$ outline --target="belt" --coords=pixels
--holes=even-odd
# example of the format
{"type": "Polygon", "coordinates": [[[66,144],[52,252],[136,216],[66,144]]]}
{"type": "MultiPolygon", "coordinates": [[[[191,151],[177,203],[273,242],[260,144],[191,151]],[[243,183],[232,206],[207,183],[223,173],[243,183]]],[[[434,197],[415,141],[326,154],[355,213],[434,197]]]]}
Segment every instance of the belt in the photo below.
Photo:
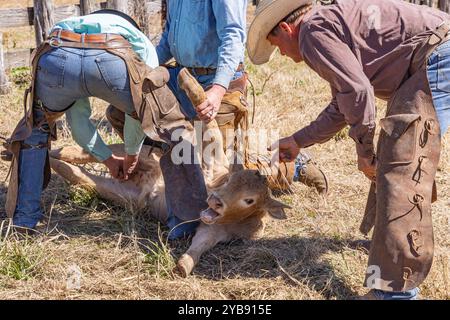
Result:
{"type": "Polygon", "coordinates": [[[450,21],[445,21],[439,25],[436,29],[436,30],[431,31],[433,32],[428,41],[429,46],[433,46],[446,41],[450,39],[450,21]]]}
{"type": "MultiPolygon", "coordinates": [[[[186,69],[188,69],[191,74],[199,76],[207,75],[211,75],[216,73],[217,69],[216,68],[198,67],[186,67],[186,69]]],[[[244,66],[241,62],[235,72],[244,71],[244,66]]]]}
{"type": "Polygon", "coordinates": [[[50,34],[48,38],[48,42],[51,46],[56,47],[64,47],[87,48],[105,49],[110,48],[114,48],[131,47],[131,44],[122,36],[118,34],[107,33],[89,34],[81,34],[77,33],[67,30],[63,30],[59,29],[54,31],[50,34]]]}

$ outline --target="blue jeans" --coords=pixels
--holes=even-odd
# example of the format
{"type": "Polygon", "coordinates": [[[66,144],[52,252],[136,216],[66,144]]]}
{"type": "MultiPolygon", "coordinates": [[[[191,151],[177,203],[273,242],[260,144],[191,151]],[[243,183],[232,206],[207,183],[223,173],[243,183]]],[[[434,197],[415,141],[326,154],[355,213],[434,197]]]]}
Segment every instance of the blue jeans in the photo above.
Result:
{"type": "MultiPolygon", "coordinates": [[[[78,99],[89,97],[96,97],[104,100],[125,111],[133,110],[134,106],[132,101],[126,65],[122,59],[103,50],[64,48],[55,48],[42,56],[39,60],[35,86],[35,101],[40,100],[45,107],[53,111],[65,111],[78,99]]],[[[19,184],[17,204],[13,221],[15,225],[30,228],[34,228],[43,215],[40,205],[43,183],[43,174],[47,152],[47,148],[35,148],[41,144],[47,142],[48,134],[45,129],[34,127],[30,137],[23,141],[33,148],[21,150],[19,168],[19,184]]],[[[44,116],[42,112],[35,108],[35,123],[44,116]]]]}
{"type": "MultiPolygon", "coordinates": [[[[13,221],[14,225],[33,229],[42,217],[42,213],[40,203],[44,180],[44,168],[47,156],[47,148],[38,146],[47,143],[48,137],[48,133],[40,128],[33,128],[31,136],[23,142],[32,148],[20,150],[19,163],[19,171],[20,169],[17,203],[13,221]]],[[[43,112],[35,112],[34,119],[43,117],[43,112]]]]}
{"type": "Polygon", "coordinates": [[[441,137],[446,133],[450,124],[450,41],[448,41],[440,45],[439,45],[429,58],[427,64],[427,74],[433,100],[441,130],[441,137]]]}
{"type": "MultiPolygon", "coordinates": [[[[168,213],[168,218],[167,223],[170,230],[169,239],[173,240],[194,233],[197,226],[198,226],[198,222],[185,223],[186,224],[178,225],[184,221],[177,217],[177,210],[183,210],[178,203],[174,203],[178,200],[166,190],[166,201],[168,213]]],[[[192,186],[196,186],[195,190],[186,190],[186,192],[194,192],[199,193],[206,192],[206,187],[204,181],[202,170],[200,165],[189,165],[189,168],[183,168],[182,166],[170,165],[166,166],[162,166],[163,175],[168,176],[185,176],[192,186]],[[188,175],[187,170],[190,171],[188,175]]],[[[197,115],[194,107],[185,93],[179,86],[177,80],[179,72],[182,68],[181,65],[173,68],[169,68],[170,79],[168,85],[171,90],[177,98],[181,106],[183,113],[190,119],[194,119],[197,115]]],[[[215,75],[207,75],[199,76],[194,74],[194,76],[204,89],[212,85],[215,75]]],[[[236,79],[244,75],[242,71],[237,71],[232,80],[236,79]]],[[[201,205],[193,206],[194,207],[198,207],[201,205]]],[[[194,197],[192,197],[192,201],[194,201],[194,197]]],[[[201,200],[197,197],[199,201],[201,200]]]]}

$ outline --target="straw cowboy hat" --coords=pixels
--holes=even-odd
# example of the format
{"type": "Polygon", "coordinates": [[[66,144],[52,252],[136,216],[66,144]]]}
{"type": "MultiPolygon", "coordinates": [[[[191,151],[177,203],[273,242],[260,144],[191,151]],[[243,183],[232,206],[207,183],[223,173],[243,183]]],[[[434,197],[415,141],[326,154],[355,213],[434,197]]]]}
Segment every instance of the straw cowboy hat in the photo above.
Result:
{"type": "Polygon", "coordinates": [[[301,6],[312,3],[312,0],[261,0],[256,9],[255,17],[250,27],[248,32],[247,49],[249,57],[254,64],[258,65],[268,62],[276,47],[271,45],[267,38],[267,37],[270,32],[281,20],[301,6]]]}

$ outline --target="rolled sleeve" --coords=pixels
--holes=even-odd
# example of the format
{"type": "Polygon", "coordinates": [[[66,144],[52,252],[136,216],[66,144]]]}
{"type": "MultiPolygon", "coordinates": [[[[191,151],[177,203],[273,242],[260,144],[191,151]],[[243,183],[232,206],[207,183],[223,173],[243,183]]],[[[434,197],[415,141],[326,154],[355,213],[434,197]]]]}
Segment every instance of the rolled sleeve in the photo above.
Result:
{"type": "Polygon", "coordinates": [[[159,65],[162,65],[168,62],[173,56],[173,55],[170,48],[169,41],[168,36],[169,38],[170,21],[170,17],[168,13],[163,33],[159,42],[156,48],[156,50],[159,62],[159,65]]]}
{"type": "Polygon", "coordinates": [[[244,47],[246,31],[246,13],[247,1],[237,1],[215,0],[211,2],[216,20],[216,30],[221,43],[218,49],[218,56],[217,71],[213,82],[227,88],[235,73],[237,68],[244,58],[244,47]]]}
{"type": "Polygon", "coordinates": [[[375,126],[375,97],[373,88],[356,57],[347,44],[337,37],[332,31],[332,26],[328,26],[326,21],[322,25],[310,24],[306,25],[300,34],[300,51],[306,63],[322,77],[329,82],[335,94],[335,99],[337,107],[344,117],[346,123],[350,125],[349,135],[356,142],[356,151],[360,157],[370,157],[374,154],[373,141],[375,126]]]}

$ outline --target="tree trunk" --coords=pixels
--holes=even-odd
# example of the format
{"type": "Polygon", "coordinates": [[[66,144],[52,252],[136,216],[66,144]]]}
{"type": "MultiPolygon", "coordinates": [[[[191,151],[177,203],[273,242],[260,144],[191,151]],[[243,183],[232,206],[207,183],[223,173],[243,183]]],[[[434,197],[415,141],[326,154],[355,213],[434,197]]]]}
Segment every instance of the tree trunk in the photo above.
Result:
{"type": "Polygon", "coordinates": [[[6,75],[5,68],[4,54],[3,47],[3,33],[0,32],[0,95],[6,94],[10,92],[10,84],[6,75]]]}
{"type": "Polygon", "coordinates": [[[80,14],[83,15],[87,15],[97,10],[99,10],[99,6],[96,2],[95,0],[80,0],[80,14]]]}
{"type": "Polygon", "coordinates": [[[34,0],[34,21],[35,29],[36,45],[39,46],[47,37],[50,30],[54,24],[54,18],[53,14],[54,10],[53,1],[51,0],[34,0]]]}

